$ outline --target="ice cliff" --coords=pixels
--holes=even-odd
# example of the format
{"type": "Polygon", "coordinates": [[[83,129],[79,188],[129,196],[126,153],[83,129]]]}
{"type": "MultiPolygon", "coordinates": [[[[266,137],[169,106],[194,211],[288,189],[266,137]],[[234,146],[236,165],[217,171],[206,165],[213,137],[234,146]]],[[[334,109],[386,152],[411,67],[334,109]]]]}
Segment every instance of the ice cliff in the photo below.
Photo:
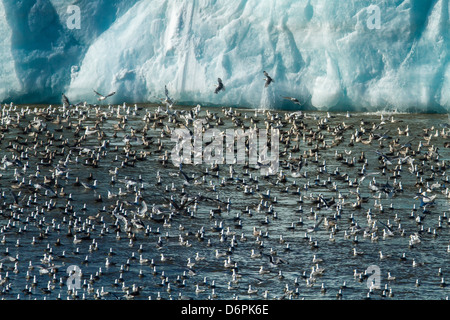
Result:
{"type": "Polygon", "coordinates": [[[171,96],[180,104],[199,103],[205,105],[220,105],[249,107],[300,108],[282,97],[296,97],[304,104],[301,108],[314,108],[325,110],[391,110],[423,112],[446,112],[450,107],[449,22],[449,0],[443,0],[219,0],[1,0],[0,8],[0,101],[22,103],[59,103],[61,93],[65,92],[72,102],[86,101],[97,103],[93,88],[103,93],[118,92],[106,102],[152,102],[164,97],[164,84],[168,87],[171,96]],[[226,90],[214,95],[214,90],[218,76],[223,79],[226,90]],[[268,88],[264,88],[264,69],[275,80],[268,88]],[[72,11],[70,5],[79,8],[79,17],[72,11]],[[74,21],[79,25],[75,28],[71,27],[74,21]]]}

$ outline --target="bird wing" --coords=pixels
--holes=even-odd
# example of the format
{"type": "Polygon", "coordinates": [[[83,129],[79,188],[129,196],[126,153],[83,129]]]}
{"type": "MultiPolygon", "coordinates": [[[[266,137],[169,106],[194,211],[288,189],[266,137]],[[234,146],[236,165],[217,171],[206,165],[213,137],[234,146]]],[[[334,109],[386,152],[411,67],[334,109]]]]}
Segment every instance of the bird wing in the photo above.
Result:
{"type": "Polygon", "coordinates": [[[126,225],[128,225],[128,223],[127,219],[123,216],[119,214],[113,214],[116,219],[123,222],[126,225]]]}
{"type": "Polygon", "coordinates": [[[166,197],[164,197],[165,200],[171,203],[172,203],[172,204],[175,208],[176,210],[180,210],[180,206],[172,199],[170,199],[166,197]]]}
{"type": "Polygon", "coordinates": [[[146,213],[148,209],[147,205],[145,201],[142,201],[142,205],[139,211],[140,211],[140,215],[145,215],[145,213],[146,213]]]}
{"type": "Polygon", "coordinates": [[[314,229],[318,228],[318,227],[322,222],[324,218],[322,217],[318,223],[314,226],[314,229]]]}
{"type": "Polygon", "coordinates": [[[393,231],[390,227],[381,221],[379,220],[377,220],[377,222],[382,224],[384,226],[392,233],[393,231]]]}
{"type": "Polygon", "coordinates": [[[181,164],[179,170],[181,174],[182,174],[185,179],[187,184],[189,184],[189,183],[191,179],[192,178],[190,178],[182,171],[181,166],[181,164]]]}
{"type": "Polygon", "coordinates": [[[105,95],[106,98],[114,95],[116,92],[115,91],[110,93],[106,96],[105,95]]]}
{"type": "Polygon", "coordinates": [[[104,96],[95,90],[93,90],[95,94],[99,96],[104,97],[104,96]]]}
{"type": "Polygon", "coordinates": [[[67,97],[67,95],[66,97],[63,93],[62,97],[64,105],[65,104],[70,105],[70,103],[67,97]]]}

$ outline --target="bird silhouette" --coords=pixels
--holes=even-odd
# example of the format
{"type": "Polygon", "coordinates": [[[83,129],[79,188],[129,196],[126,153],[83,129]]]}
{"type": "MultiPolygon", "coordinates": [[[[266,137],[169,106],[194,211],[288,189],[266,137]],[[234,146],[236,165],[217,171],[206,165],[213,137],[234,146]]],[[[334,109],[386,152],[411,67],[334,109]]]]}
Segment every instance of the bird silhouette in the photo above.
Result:
{"type": "Polygon", "coordinates": [[[265,86],[266,88],[273,82],[275,81],[269,76],[269,74],[265,71],[263,71],[264,74],[266,78],[263,80],[267,81],[265,82],[265,86]]]}
{"type": "Polygon", "coordinates": [[[225,88],[225,87],[223,83],[221,78],[218,78],[218,85],[217,85],[215,90],[214,93],[217,94],[221,91],[226,89],[225,88]]]}
{"type": "Polygon", "coordinates": [[[62,94],[62,102],[64,107],[68,107],[70,106],[70,102],[66,95],[63,92],[62,94]]]}

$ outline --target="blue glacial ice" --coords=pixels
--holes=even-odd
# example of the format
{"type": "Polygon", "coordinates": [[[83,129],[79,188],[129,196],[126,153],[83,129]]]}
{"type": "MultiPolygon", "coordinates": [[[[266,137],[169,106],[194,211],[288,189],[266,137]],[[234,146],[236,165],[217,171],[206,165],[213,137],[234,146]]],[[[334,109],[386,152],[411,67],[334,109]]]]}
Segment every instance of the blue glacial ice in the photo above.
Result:
{"type": "Polygon", "coordinates": [[[449,21],[449,0],[231,0],[226,1],[206,0],[0,0],[0,101],[22,103],[50,102],[59,103],[61,92],[66,92],[72,102],[97,102],[93,89],[103,93],[118,92],[108,102],[112,103],[157,101],[164,96],[164,84],[178,104],[220,105],[259,108],[300,108],[283,97],[297,97],[306,109],[375,111],[388,110],[423,112],[447,112],[450,106],[449,21]],[[80,8],[80,28],[70,29],[66,21],[72,17],[71,4],[80,8]],[[214,95],[217,77],[223,78],[226,90],[214,95]],[[274,83],[264,89],[264,69],[273,77],[274,83]]]}

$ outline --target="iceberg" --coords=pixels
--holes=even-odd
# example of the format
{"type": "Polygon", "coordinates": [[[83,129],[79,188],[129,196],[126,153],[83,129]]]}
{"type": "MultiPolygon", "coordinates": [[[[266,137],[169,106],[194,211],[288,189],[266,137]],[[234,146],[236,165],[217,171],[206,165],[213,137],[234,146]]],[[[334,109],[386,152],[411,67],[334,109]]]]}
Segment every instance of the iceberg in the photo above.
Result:
{"type": "Polygon", "coordinates": [[[61,92],[65,92],[72,102],[98,103],[92,89],[103,93],[118,92],[106,101],[110,103],[161,102],[166,85],[171,96],[180,105],[193,104],[261,108],[373,111],[392,110],[403,112],[447,112],[450,106],[449,24],[450,0],[355,0],[341,1],[319,0],[236,0],[222,1],[200,0],[98,0],[94,1],[82,0],[1,0],[0,5],[0,44],[0,72],[0,101],[22,103],[60,103],[61,92]],[[70,6],[79,8],[79,28],[71,28],[67,20],[73,18],[70,6]],[[226,90],[214,94],[217,78],[223,79],[226,90]],[[268,87],[264,86],[264,69],[275,79],[268,87]],[[294,97],[302,101],[300,106],[284,97],[294,97]]]}

